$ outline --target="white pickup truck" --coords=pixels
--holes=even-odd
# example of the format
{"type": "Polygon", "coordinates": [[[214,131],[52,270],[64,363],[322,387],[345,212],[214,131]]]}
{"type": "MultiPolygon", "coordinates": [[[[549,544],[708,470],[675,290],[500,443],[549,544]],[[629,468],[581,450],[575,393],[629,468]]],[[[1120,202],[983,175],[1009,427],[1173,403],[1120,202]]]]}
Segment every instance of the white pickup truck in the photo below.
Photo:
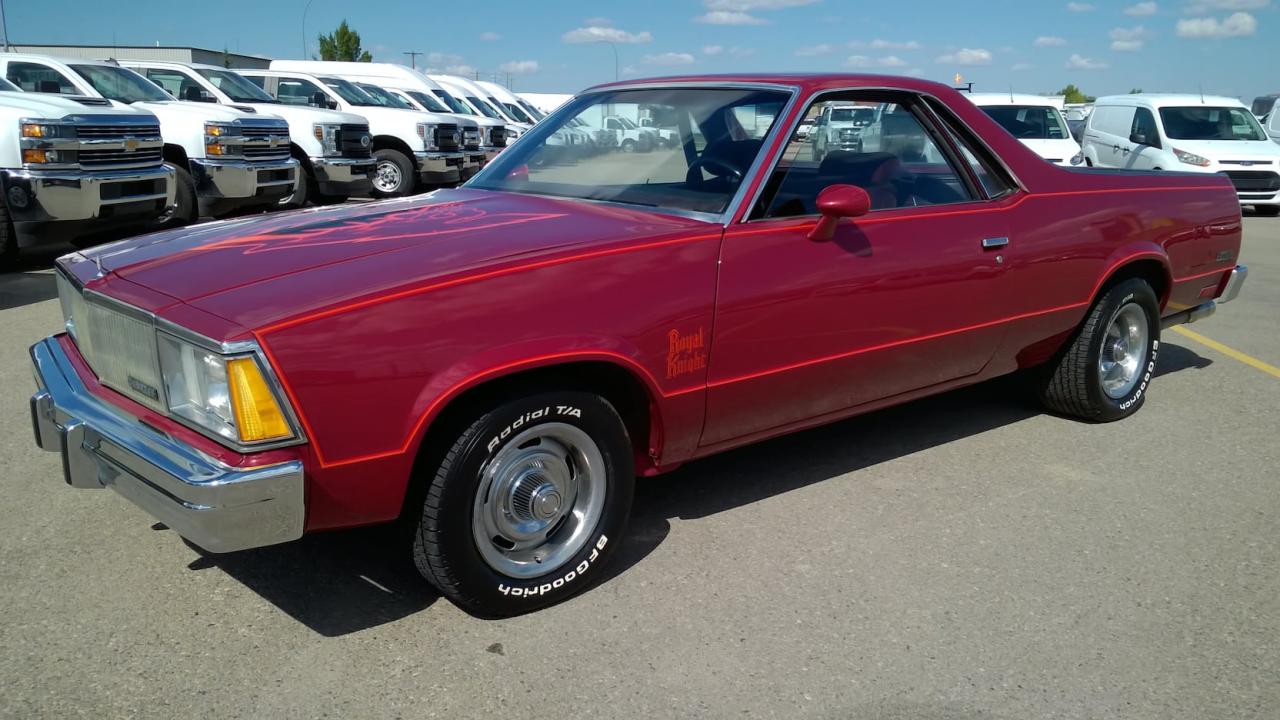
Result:
{"type": "Polygon", "coordinates": [[[394,197],[412,194],[423,185],[442,185],[458,183],[465,159],[460,128],[450,117],[417,111],[386,107],[349,81],[335,75],[317,75],[304,72],[280,70],[241,69],[237,72],[284,104],[330,108],[361,115],[367,120],[371,131],[376,168],[372,181],[372,194],[381,197],[394,197]]]}
{"type": "Polygon", "coordinates": [[[0,78],[0,183],[0,269],[14,260],[22,248],[66,240],[77,244],[105,232],[145,226],[166,212],[174,201],[174,172],[163,165],[160,125],[152,113],[130,107],[118,108],[101,99],[77,97],[57,97],[26,93],[0,78]]]}
{"type": "Polygon", "coordinates": [[[299,207],[308,202],[317,204],[341,202],[352,195],[366,193],[371,187],[370,178],[375,168],[372,153],[372,137],[366,119],[359,115],[312,107],[282,104],[234,71],[211,65],[120,59],[120,64],[142,75],[172,95],[187,101],[228,105],[244,112],[271,114],[283,118],[289,125],[292,155],[301,165],[296,191],[280,202],[286,207],[299,207]]]}
{"type": "Polygon", "coordinates": [[[164,142],[164,159],[177,173],[176,208],[166,220],[172,224],[192,222],[200,215],[219,216],[250,207],[270,208],[295,190],[298,163],[290,157],[288,125],[279,117],[248,114],[232,108],[177,100],[142,77],[112,61],[85,60],[16,53],[0,53],[0,73],[27,92],[87,96],[107,99],[119,108],[131,106],[153,113],[159,120],[164,142]]]}

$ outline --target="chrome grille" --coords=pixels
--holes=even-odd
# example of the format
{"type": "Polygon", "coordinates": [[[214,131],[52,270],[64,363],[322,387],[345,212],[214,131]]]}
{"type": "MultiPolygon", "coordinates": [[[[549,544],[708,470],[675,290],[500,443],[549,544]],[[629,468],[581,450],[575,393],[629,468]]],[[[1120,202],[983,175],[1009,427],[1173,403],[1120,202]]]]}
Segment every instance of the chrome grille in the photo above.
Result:
{"type": "Polygon", "coordinates": [[[243,153],[246,159],[253,160],[284,160],[290,158],[290,139],[288,127],[284,124],[251,124],[241,121],[241,127],[244,140],[243,153]]]}
{"type": "Polygon", "coordinates": [[[139,137],[161,137],[161,130],[159,124],[149,125],[140,125],[77,125],[77,135],[81,138],[118,138],[124,135],[131,135],[139,137]]]}
{"type": "Polygon", "coordinates": [[[119,149],[105,150],[80,150],[78,157],[81,167],[92,168],[107,166],[115,167],[129,165],[153,165],[160,164],[163,159],[163,147],[154,147],[152,148],[143,148],[133,151],[119,149]]]}
{"type": "Polygon", "coordinates": [[[87,297],[59,272],[57,279],[59,297],[67,323],[67,328],[88,365],[103,384],[146,406],[159,411],[165,411],[154,327],[149,317],[91,293],[87,297]]]}

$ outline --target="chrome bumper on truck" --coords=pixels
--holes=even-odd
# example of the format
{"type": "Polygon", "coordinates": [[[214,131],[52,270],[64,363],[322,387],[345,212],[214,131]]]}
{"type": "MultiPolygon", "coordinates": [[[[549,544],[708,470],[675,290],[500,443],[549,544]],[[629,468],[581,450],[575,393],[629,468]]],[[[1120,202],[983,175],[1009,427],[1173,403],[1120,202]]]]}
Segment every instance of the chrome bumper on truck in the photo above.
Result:
{"type": "Polygon", "coordinates": [[[91,232],[134,224],[142,224],[162,214],[174,204],[176,183],[174,171],[162,165],[149,168],[109,171],[11,169],[0,171],[0,188],[14,224],[19,247],[33,246],[42,241],[60,241],[91,232]],[[57,226],[56,233],[41,231],[57,226]]]}
{"type": "Polygon", "coordinates": [[[349,195],[366,192],[371,188],[371,176],[376,165],[372,157],[360,158],[339,158],[311,157],[310,161],[318,187],[318,192],[325,195],[349,195]]]}
{"type": "Polygon", "coordinates": [[[414,152],[419,168],[419,177],[423,183],[432,184],[445,184],[454,183],[460,180],[462,168],[464,163],[464,154],[460,152],[436,152],[414,152]]]}
{"type": "Polygon", "coordinates": [[[30,350],[38,390],[29,401],[36,443],[41,449],[61,454],[65,482],[75,488],[111,488],[190,541],[211,552],[229,552],[290,541],[302,536],[305,512],[303,466],[298,460],[259,467],[231,467],[170,435],[140,423],[138,419],[91,394],[56,336],[35,344],[30,350]]]}
{"type": "Polygon", "coordinates": [[[1190,324],[1208,318],[1215,313],[1219,304],[1229,302],[1237,298],[1248,275],[1248,267],[1243,265],[1237,265],[1231,272],[1224,285],[1221,295],[1214,300],[1210,300],[1172,315],[1162,318],[1161,325],[1163,329],[1182,324],[1190,324]]]}
{"type": "Polygon", "coordinates": [[[270,162],[260,162],[230,159],[224,160],[206,159],[190,160],[190,166],[201,215],[217,215],[238,207],[276,202],[293,191],[299,166],[298,162],[292,158],[270,162]]]}

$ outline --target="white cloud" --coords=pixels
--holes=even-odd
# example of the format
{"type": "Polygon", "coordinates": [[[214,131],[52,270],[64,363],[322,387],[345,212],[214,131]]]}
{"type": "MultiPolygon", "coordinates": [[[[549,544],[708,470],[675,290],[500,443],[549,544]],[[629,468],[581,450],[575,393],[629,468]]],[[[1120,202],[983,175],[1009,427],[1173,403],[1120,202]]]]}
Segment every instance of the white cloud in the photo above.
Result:
{"type": "Polygon", "coordinates": [[[702,54],[709,56],[713,56],[722,54],[724,50],[723,46],[719,45],[707,45],[702,48],[702,54]]]}
{"type": "Polygon", "coordinates": [[[1271,6],[1271,0],[1194,0],[1187,9],[1188,14],[1201,15],[1214,11],[1226,11],[1257,10],[1271,6]]]}
{"type": "Polygon", "coordinates": [[[1205,38],[1216,39],[1254,35],[1257,29],[1257,21],[1251,14],[1243,12],[1237,12],[1220,21],[1212,17],[1185,19],[1177,22],[1177,33],[1180,37],[1189,38],[1205,38]]]}
{"type": "Polygon", "coordinates": [[[480,39],[484,41],[496,41],[501,39],[501,35],[495,32],[485,32],[480,35],[480,39]]]}
{"type": "Polygon", "coordinates": [[[1111,49],[1120,52],[1130,52],[1137,51],[1143,48],[1147,32],[1143,26],[1139,25],[1133,28],[1116,28],[1110,31],[1111,49]]]}
{"type": "Polygon", "coordinates": [[[989,50],[979,49],[963,48],[953,53],[949,53],[941,56],[936,59],[936,63],[967,66],[989,65],[992,59],[992,54],[989,50]]]}
{"type": "Polygon", "coordinates": [[[1040,36],[1035,39],[1033,43],[1034,46],[1043,48],[1048,47],[1058,47],[1067,45],[1067,41],[1063,38],[1055,36],[1040,36]]]}
{"type": "Polygon", "coordinates": [[[591,25],[566,32],[562,36],[562,41],[568,43],[583,43],[610,42],[628,44],[647,43],[652,41],[652,36],[650,32],[631,33],[616,28],[598,25],[591,25]]]}
{"type": "Polygon", "coordinates": [[[892,55],[881,57],[873,57],[862,55],[851,55],[846,60],[845,65],[854,68],[897,68],[906,67],[909,63],[898,57],[892,55]]]}
{"type": "Polygon", "coordinates": [[[1149,1],[1147,2],[1140,2],[1134,5],[1124,8],[1124,14],[1136,17],[1141,17],[1155,15],[1158,10],[1158,3],[1149,1]]]}
{"type": "Polygon", "coordinates": [[[1078,54],[1072,54],[1065,65],[1066,69],[1071,70],[1101,70],[1109,68],[1108,64],[1102,61],[1082,56],[1078,54]]]}
{"type": "Polygon", "coordinates": [[[1070,2],[1066,5],[1068,12],[1078,13],[1091,12],[1096,9],[1095,5],[1087,3],[1070,2]]]}
{"type": "Polygon", "coordinates": [[[695,22],[717,25],[766,25],[768,21],[744,12],[717,10],[708,12],[695,18],[695,22]]]}
{"type": "Polygon", "coordinates": [[[514,61],[509,61],[501,64],[498,69],[502,72],[506,72],[514,74],[525,74],[536,73],[539,69],[539,62],[532,60],[518,60],[514,61]]]}
{"type": "Polygon", "coordinates": [[[444,74],[455,75],[468,78],[475,76],[477,72],[476,68],[467,64],[452,64],[444,67],[444,74]]]}
{"type": "Polygon", "coordinates": [[[831,45],[825,43],[816,45],[798,48],[794,53],[796,56],[805,57],[809,57],[831,53],[833,49],[831,45]]]}
{"type": "Polygon", "coordinates": [[[921,48],[920,42],[912,40],[903,42],[880,39],[876,39],[870,42],[869,47],[873,49],[902,50],[916,50],[921,48]]]}
{"type": "Polygon", "coordinates": [[[693,55],[689,53],[668,52],[654,55],[647,55],[642,58],[642,63],[650,65],[667,66],[686,65],[694,63],[695,59],[693,55]]]}
{"type": "Polygon", "coordinates": [[[729,54],[735,58],[745,58],[753,56],[757,53],[756,49],[736,46],[729,48],[729,54]]]}

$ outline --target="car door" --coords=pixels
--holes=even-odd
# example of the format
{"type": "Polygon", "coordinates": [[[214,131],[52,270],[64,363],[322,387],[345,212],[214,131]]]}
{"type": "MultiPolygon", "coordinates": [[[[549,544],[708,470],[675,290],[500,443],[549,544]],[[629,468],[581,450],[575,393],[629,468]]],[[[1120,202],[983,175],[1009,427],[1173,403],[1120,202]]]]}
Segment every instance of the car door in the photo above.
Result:
{"type": "Polygon", "coordinates": [[[883,128],[876,152],[833,150],[818,162],[786,149],[746,221],[729,227],[723,241],[703,446],[713,446],[844,413],[856,407],[978,374],[992,357],[1002,335],[997,287],[1006,235],[1003,209],[1013,204],[1009,192],[995,198],[919,98],[903,93],[848,91],[819,102],[881,102],[895,111],[879,113],[876,122],[892,121],[893,128],[883,128]],[[833,183],[862,186],[873,200],[870,214],[841,222],[831,241],[815,241],[806,237],[816,222],[816,194],[833,183]]]}
{"type": "Polygon", "coordinates": [[[1152,111],[1144,107],[1137,107],[1135,111],[1131,127],[1131,146],[1126,167],[1136,170],[1152,170],[1160,165],[1161,149],[1162,144],[1159,131],[1152,111]]]}

